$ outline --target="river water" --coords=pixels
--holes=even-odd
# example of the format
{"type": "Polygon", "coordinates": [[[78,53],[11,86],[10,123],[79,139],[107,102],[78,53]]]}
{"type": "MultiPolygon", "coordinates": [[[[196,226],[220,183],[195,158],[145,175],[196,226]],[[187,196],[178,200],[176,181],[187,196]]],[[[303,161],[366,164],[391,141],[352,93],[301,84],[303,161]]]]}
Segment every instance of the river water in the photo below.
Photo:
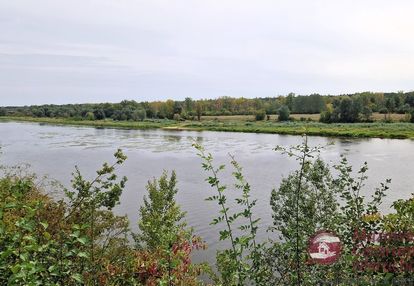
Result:
{"type": "MultiPolygon", "coordinates": [[[[273,236],[265,231],[271,224],[271,213],[269,203],[270,193],[273,188],[277,188],[282,178],[298,166],[294,160],[271,150],[277,145],[287,146],[301,143],[302,139],[300,136],[204,131],[200,132],[186,131],[104,129],[86,127],[58,126],[29,123],[0,122],[0,144],[2,153],[0,163],[6,165],[31,164],[31,170],[41,176],[46,175],[61,182],[65,186],[70,187],[71,174],[76,164],[85,176],[92,179],[104,161],[112,162],[112,154],[120,147],[129,158],[117,172],[128,177],[127,187],[121,198],[121,204],[114,210],[119,214],[126,214],[130,218],[132,230],[137,230],[138,210],[146,191],[145,186],[148,180],[160,176],[163,170],[176,170],[179,190],[177,200],[187,214],[187,223],[209,244],[209,249],[197,255],[196,259],[212,262],[217,248],[224,247],[218,240],[218,231],[223,226],[209,226],[210,221],[218,214],[218,208],[214,203],[204,201],[205,197],[215,194],[204,180],[208,175],[201,169],[201,160],[192,146],[192,142],[198,142],[212,153],[217,164],[227,164],[221,180],[228,185],[229,203],[234,204],[232,198],[236,192],[232,186],[230,161],[228,154],[233,154],[244,168],[245,177],[252,187],[252,196],[259,200],[254,214],[261,218],[259,234],[262,239],[273,236]]],[[[382,212],[391,212],[391,203],[396,199],[409,197],[413,191],[414,179],[414,140],[380,139],[350,139],[315,137],[309,137],[309,145],[325,145],[332,143],[322,151],[321,156],[332,165],[339,162],[341,153],[345,155],[356,169],[366,161],[369,165],[369,179],[364,190],[365,195],[370,195],[379,184],[387,178],[392,178],[391,189],[384,201],[382,212]]]]}

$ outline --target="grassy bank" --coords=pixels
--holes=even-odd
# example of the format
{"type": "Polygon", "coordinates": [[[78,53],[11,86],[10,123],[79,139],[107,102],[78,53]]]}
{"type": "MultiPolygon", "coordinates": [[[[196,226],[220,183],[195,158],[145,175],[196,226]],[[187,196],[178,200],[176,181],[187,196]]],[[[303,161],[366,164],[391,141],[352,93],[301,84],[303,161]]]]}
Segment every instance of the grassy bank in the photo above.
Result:
{"type": "Polygon", "coordinates": [[[133,122],[134,121],[124,121],[102,120],[77,120],[62,118],[46,118],[24,117],[0,117],[0,122],[3,121],[32,122],[59,125],[91,126],[94,127],[120,128],[129,129],[153,129],[165,127],[172,126],[176,125],[176,121],[168,120],[153,120],[133,122]]]}
{"type": "Polygon", "coordinates": [[[185,127],[198,130],[227,131],[238,132],[273,133],[281,134],[300,135],[304,133],[315,136],[343,137],[364,138],[387,138],[410,139],[414,139],[414,124],[410,123],[365,123],[343,124],[327,124],[316,122],[302,122],[285,122],[281,123],[275,122],[202,122],[189,123],[185,127]]]}
{"type": "Polygon", "coordinates": [[[33,122],[53,124],[116,128],[135,129],[152,129],[156,128],[182,130],[194,130],[201,131],[205,130],[214,131],[241,132],[300,135],[304,133],[316,136],[347,137],[358,138],[387,138],[414,139],[414,124],[410,123],[384,123],[380,122],[368,123],[338,124],[327,124],[316,122],[305,122],[301,121],[289,122],[262,121],[258,122],[254,121],[230,120],[218,120],[186,121],[158,120],[149,120],[138,122],[104,120],[98,121],[79,121],[67,119],[43,118],[19,117],[1,117],[0,121],[10,121],[33,122]]]}
{"type": "MultiPolygon", "coordinates": [[[[226,116],[202,116],[201,120],[210,121],[208,120],[230,121],[255,121],[255,115],[228,115],[226,116]]],[[[409,115],[405,114],[401,114],[393,113],[384,115],[377,112],[372,114],[371,119],[375,122],[380,122],[385,120],[383,119],[388,119],[393,122],[409,121],[409,115]]],[[[309,120],[318,122],[320,118],[320,114],[290,114],[290,118],[291,117],[296,120],[309,120]]],[[[270,115],[270,120],[277,120],[278,115],[270,115]]]]}

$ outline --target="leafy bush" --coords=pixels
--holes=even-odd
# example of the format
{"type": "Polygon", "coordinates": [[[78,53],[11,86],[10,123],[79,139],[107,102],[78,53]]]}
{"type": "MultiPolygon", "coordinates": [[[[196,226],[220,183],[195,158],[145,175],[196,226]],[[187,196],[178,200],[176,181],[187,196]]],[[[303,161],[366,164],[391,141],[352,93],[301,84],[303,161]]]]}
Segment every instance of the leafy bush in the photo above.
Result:
{"type": "Polygon", "coordinates": [[[288,106],[284,105],[278,110],[278,120],[281,121],[288,121],[289,119],[290,114],[290,110],[289,110],[288,106]]]}
{"type": "Polygon", "coordinates": [[[255,116],[255,120],[257,121],[261,121],[265,119],[266,115],[266,114],[264,110],[260,110],[256,112],[255,116]]]}
{"type": "Polygon", "coordinates": [[[231,248],[216,252],[217,266],[221,276],[216,278],[215,282],[219,285],[248,285],[253,283],[259,285],[264,281],[265,271],[261,263],[262,252],[265,245],[257,243],[256,238],[260,218],[254,218],[253,213],[253,209],[256,204],[257,200],[251,198],[250,191],[250,185],[246,182],[242,173],[242,168],[235,159],[234,157],[230,155],[231,161],[233,168],[233,176],[235,180],[234,187],[240,192],[240,196],[235,199],[236,202],[242,209],[236,212],[232,212],[229,207],[227,201],[226,192],[227,186],[220,183],[219,173],[224,170],[225,165],[214,166],[213,158],[210,153],[206,153],[204,148],[199,144],[192,145],[198,150],[198,154],[202,161],[202,168],[211,174],[206,180],[216,192],[216,194],[206,198],[207,201],[216,202],[220,208],[219,216],[213,219],[212,225],[223,224],[224,228],[219,232],[219,240],[230,242],[231,248]],[[242,233],[238,237],[235,231],[236,227],[242,233]],[[236,222],[240,224],[238,227],[235,226],[236,222]]]}
{"type": "Polygon", "coordinates": [[[205,246],[200,237],[194,236],[191,229],[186,228],[186,224],[183,220],[185,213],[181,211],[175,200],[175,195],[177,194],[176,183],[176,175],[173,171],[169,180],[165,171],[158,180],[149,181],[147,186],[148,194],[148,198],[144,197],[144,203],[140,208],[140,220],[138,224],[140,231],[135,237],[138,248],[135,265],[141,265],[137,271],[140,275],[140,281],[146,285],[154,283],[155,286],[164,283],[167,285],[178,285],[183,282],[186,285],[197,285],[198,281],[198,277],[205,269],[205,265],[195,265],[191,264],[191,254],[193,249],[203,249],[205,246]]]}
{"type": "Polygon", "coordinates": [[[0,285],[193,285],[199,285],[198,275],[208,270],[204,265],[192,265],[191,254],[194,249],[201,249],[206,247],[200,238],[192,235],[191,229],[187,229],[181,220],[184,216],[174,199],[176,192],[175,185],[176,181],[174,172],[169,182],[165,172],[158,181],[148,182],[149,198],[141,209],[142,217],[140,223],[142,231],[141,248],[134,248],[129,241],[129,223],[126,217],[115,216],[111,210],[119,203],[119,199],[125,185],[126,178],[119,179],[115,172],[116,166],[122,164],[126,158],[119,149],[115,154],[115,163],[111,165],[105,163],[92,181],[85,180],[78,168],[74,172],[73,189],[64,191],[66,199],[56,202],[37,188],[32,177],[8,174],[0,180],[0,285]]]}
{"type": "Polygon", "coordinates": [[[381,114],[388,114],[389,112],[387,108],[384,107],[380,109],[379,112],[381,114]]]}
{"type": "MultiPolygon", "coordinates": [[[[232,156],[232,163],[237,171],[233,173],[237,186],[242,188],[241,198],[236,198],[236,203],[243,205],[241,212],[233,212],[227,202],[226,191],[228,187],[220,182],[219,175],[224,169],[224,165],[214,167],[212,156],[199,145],[195,145],[203,162],[201,166],[212,175],[207,180],[217,193],[206,200],[217,202],[221,209],[218,217],[213,220],[213,224],[223,224],[224,229],[220,231],[220,240],[227,240],[231,247],[217,253],[217,267],[221,276],[215,281],[220,285],[316,285],[322,281],[336,281],[350,279],[364,279],[368,277],[374,283],[399,277],[398,274],[363,272],[355,271],[354,267],[367,247],[372,247],[372,241],[363,246],[354,234],[360,232],[371,235],[385,231],[384,223],[379,212],[379,207],[387,191],[390,180],[380,184],[371,199],[367,200],[361,195],[368,168],[366,162],[360,169],[354,178],[352,168],[344,156],[338,165],[330,167],[319,158],[319,153],[322,147],[308,147],[306,136],[304,143],[290,148],[278,147],[275,150],[297,159],[300,167],[283,180],[278,189],[272,191],[271,201],[274,223],[270,229],[276,234],[276,239],[266,244],[257,244],[255,234],[257,230],[257,219],[253,219],[252,211],[256,201],[250,199],[250,186],[244,179],[240,167],[232,156]],[[307,251],[307,243],[311,235],[322,229],[328,229],[338,234],[342,239],[343,253],[336,265],[322,266],[310,263],[307,251]],[[243,233],[240,237],[235,236],[236,222],[240,225],[239,230],[243,233]],[[242,223],[247,218],[247,224],[242,223]]],[[[412,208],[405,207],[404,202],[395,204],[399,217],[397,221],[402,221],[413,229],[412,218],[405,213],[412,212],[412,208]]]]}
{"type": "Polygon", "coordinates": [[[77,168],[75,173],[72,191],[66,190],[67,200],[55,202],[39,190],[31,177],[7,176],[0,181],[1,196],[0,213],[2,220],[0,227],[0,278],[1,284],[14,285],[61,285],[96,284],[108,274],[105,266],[119,263],[123,261],[125,239],[123,237],[127,230],[127,223],[124,217],[117,217],[110,211],[119,201],[119,197],[124,186],[125,180],[116,181],[117,177],[114,173],[115,166],[123,163],[125,157],[119,150],[115,155],[117,162],[113,165],[104,164],[95,180],[89,182],[83,179],[77,168]]]}
{"type": "Polygon", "coordinates": [[[181,119],[181,118],[180,114],[177,113],[173,115],[173,120],[178,121],[182,120],[181,119]]]}

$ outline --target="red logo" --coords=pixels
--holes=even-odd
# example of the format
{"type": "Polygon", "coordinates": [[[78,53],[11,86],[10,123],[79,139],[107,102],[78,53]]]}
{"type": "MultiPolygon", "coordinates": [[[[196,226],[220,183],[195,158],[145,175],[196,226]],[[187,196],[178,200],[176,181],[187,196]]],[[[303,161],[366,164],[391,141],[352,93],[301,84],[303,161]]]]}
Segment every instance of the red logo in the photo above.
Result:
{"type": "Polygon", "coordinates": [[[331,264],[337,261],[341,254],[341,243],[339,237],[333,233],[325,230],[321,230],[314,234],[309,240],[308,252],[311,258],[311,262],[318,264],[322,264],[326,265],[331,264]]]}

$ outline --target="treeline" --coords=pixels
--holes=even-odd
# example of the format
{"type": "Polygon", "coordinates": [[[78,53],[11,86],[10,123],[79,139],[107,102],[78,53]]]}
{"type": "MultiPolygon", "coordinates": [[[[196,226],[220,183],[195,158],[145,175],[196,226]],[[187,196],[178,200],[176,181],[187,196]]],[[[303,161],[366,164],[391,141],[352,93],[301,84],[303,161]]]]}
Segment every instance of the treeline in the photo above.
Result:
{"type": "Polygon", "coordinates": [[[360,122],[368,122],[373,121],[371,117],[373,112],[378,112],[384,115],[384,119],[387,120],[387,114],[393,113],[406,114],[410,114],[409,117],[412,123],[414,120],[414,92],[405,93],[399,92],[401,93],[364,93],[348,96],[332,97],[325,109],[321,114],[320,121],[327,123],[336,122],[343,122],[347,123],[360,122]]]}
{"type": "Polygon", "coordinates": [[[266,98],[257,98],[253,99],[241,98],[221,97],[217,99],[210,99],[194,100],[188,97],[183,101],[176,101],[172,100],[148,102],[138,102],[131,100],[125,100],[119,103],[81,104],[51,105],[30,106],[18,107],[4,107],[0,108],[0,115],[15,116],[50,117],[86,119],[91,120],[99,120],[109,118],[115,120],[131,120],[136,121],[143,120],[147,118],[156,119],[195,119],[205,115],[253,115],[260,111],[266,114],[277,114],[279,109],[284,105],[289,105],[290,110],[297,113],[319,113],[324,109],[325,103],[323,97],[319,95],[303,96],[299,96],[289,95],[288,97],[266,98]]]}
{"type": "Polygon", "coordinates": [[[107,119],[127,121],[141,121],[147,119],[200,120],[201,116],[236,115],[255,115],[259,114],[258,119],[267,118],[263,115],[280,114],[281,110],[285,112],[287,106],[289,113],[298,114],[322,114],[321,121],[326,122],[347,122],[370,121],[373,112],[406,114],[414,112],[414,92],[380,93],[365,92],[355,94],[335,96],[314,94],[307,96],[291,94],[284,96],[252,99],[244,98],[221,97],[216,99],[208,99],[194,100],[188,97],[183,101],[176,101],[172,100],[148,102],[137,102],[133,100],[125,100],[119,103],[79,104],[53,105],[46,105],[15,107],[0,107],[0,116],[27,116],[34,117],[67,118],[78,120],[100,120],[107,119]]]}

